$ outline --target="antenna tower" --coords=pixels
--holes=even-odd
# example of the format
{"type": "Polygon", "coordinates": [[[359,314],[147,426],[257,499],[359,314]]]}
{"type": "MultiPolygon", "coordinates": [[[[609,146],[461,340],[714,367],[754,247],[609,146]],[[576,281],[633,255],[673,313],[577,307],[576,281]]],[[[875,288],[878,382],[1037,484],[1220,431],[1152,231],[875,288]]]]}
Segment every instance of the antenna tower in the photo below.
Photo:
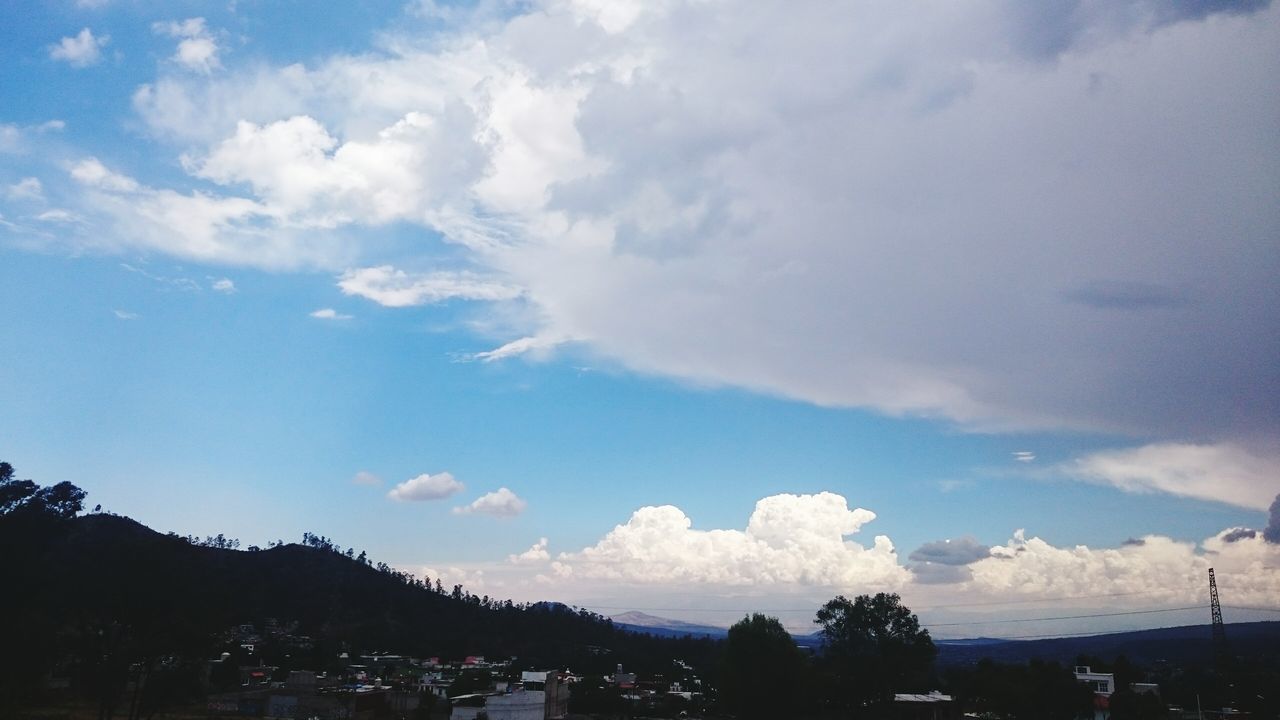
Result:
{"type": "Polygon", "coordinates": [[[1216,581],[1213,568],[1208,570],[1211,602],[1212,632],[1215,649],[1220,659],[1226,656],[1226,643],[1225,628],[1223,620],[1216,581]]]}

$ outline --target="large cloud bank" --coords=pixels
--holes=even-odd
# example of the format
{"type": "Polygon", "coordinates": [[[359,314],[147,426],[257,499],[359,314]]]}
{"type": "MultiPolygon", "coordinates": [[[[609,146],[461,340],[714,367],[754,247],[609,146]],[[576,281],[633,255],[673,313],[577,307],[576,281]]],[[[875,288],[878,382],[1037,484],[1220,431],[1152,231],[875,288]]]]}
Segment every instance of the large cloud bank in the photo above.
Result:
{"type": "Polygon", "coordinates": [[[428,39],[391,31],[379,51],[284,67],[164,76],[136,91],[134,105],[155,136],[173,142],[200,192],[150,188],[116,169],[81,164],[87,215],[115,225],[114,234],[85,229],[83,242],[141,245],[189,258],[272,267],[320,266],[339,272],[341,291],[395,307],[459,299],[513,305],[491,359],[572,343],[639,371],[756,389],[820,404],[947,418],[978,429],[1080,428],[1155,439],[1152,452],[1103,458],[1079,468],[1090,479],[1254,506],[1277,491],[1280,426],[1280,245],[1280,140],[1273,121],[1280,113],[1280,13],[1268,3],[1066,2],[1050,6],[993,0],[923,8],[915,4],[544,1],[506,19],[450,14],[454,27],[428,39]],[[1169,459],[1199,463],[1206,455],[1169,449],[1201,447],[1233,461],[1225,484],[1167,467],[1169,459]],[[425,227],[422,252],[391,252],[373,229],[403,221],[425,227]],[[439,240],[459,248],[442,267],[439,240]]]}
{"type": "Polygon", "coordinates": [[[910,554],[911,566],[905,566],[888,537],[876,535],[870,547],[845,539],[876,518],[869,509],[850,509],[844,496],[826,492],[813,495],[780,494],[759,500],[744,529],[694,529],[692,520],[676,506],[645,506],[589,547],[550,558],[545,539],[518,558],[527,563],[540,564],[561,582],[594,581],[669,588],[694,585],[776,591],[818,589],[828,592],[858,593],[885,590],[909,591],[911,584],[946,585],[964,596],[1045,599],[1132,595],[1149,604],[1197,604],[1204,601],[1207,571],[1212,566],[1234,603],[1272,606],[1280,595],[1280,544],[1266,541],[1261,533],[1226,529],[1196,544],[1154,534],[1124,543],[1118,548],[1058,547],[1018,529],[1004,546],[986,547],[970,536],[928,543],[910,554]]]}

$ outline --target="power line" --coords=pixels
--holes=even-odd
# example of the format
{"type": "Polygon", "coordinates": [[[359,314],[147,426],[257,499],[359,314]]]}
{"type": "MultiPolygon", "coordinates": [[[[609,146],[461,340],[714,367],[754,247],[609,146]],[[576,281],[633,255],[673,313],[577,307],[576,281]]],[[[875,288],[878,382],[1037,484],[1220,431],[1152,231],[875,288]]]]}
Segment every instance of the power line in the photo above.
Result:
{"type": "Polygon", "coordinates": [[[1032,622],[1125,616],[1164,613],[1193,610],[1202,610],[1202,605],[1172,608],[1154,609],[1064,616],[1008,619],[924,624],[925,627],[945,627],[1032,622]]]}

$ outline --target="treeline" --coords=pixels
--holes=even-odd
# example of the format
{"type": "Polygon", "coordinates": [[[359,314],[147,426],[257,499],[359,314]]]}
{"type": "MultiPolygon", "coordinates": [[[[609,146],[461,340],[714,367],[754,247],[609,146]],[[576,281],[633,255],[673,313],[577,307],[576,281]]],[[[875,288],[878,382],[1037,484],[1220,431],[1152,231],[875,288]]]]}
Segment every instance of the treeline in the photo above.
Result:
{"type": "Polygon", "coordinates": [[[606,675],[620,662],[641,673],[663,672],[678,657],[700,668],[713,665],[718,643],[703,639],[666,639],[628,633],[596,614],[553,603],[524,604],[475,595],[458,584],[446,589],[439,579],[419,578],[371,560],[363,553],[341,550],[327,537],[307,532],[301,544],[274,543],[262,550],[240,550],[238,541],[223,535],[202,539],[157,533],[132,520],[109,513],[82,514],[85,493],[68,482],[46,488],[14,477],[11,465],[0,464],[0,547],[4,592],[0,594],[0,636],[20,652],[0,653],[0,717],[14,717],[12,709],[39,696],[50,677],[67,679],[76,693],[103,703],[103,718],[133,676],[140,672],[191,678],[190,670],[225,649],[219,640],[230,627],[277,617],[308,637],[307,647],[282,654],[294,668],[327,669],[342,653],[395,652],[413,655],[519,657],[522,667],[567,667],[583,673],[606,675]]]}

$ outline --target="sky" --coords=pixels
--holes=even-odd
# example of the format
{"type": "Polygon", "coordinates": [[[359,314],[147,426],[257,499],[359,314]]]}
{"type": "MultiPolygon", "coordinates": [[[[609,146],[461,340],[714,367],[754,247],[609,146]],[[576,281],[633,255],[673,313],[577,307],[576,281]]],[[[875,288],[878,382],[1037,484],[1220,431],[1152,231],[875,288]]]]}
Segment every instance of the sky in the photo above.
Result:
{"type": "Polygon", "coordinates": [[[1280,602],[1280,75],[1280,8],[1261,0],[912,3],[575,0],[366,2],[59,0],[0,7],[0,457],[37,482],[74,481],[105,509],[181,535],[225,534],[257,546],[314,532],[398,567],[483,594],[723,624],[762,610],[805,632],[818,605],[838,594],[898,592],[938,637],[1062,634],[1207,622],[1207,568],[1215,567],[1228,622],[1276,618],[1280,602]]]}

